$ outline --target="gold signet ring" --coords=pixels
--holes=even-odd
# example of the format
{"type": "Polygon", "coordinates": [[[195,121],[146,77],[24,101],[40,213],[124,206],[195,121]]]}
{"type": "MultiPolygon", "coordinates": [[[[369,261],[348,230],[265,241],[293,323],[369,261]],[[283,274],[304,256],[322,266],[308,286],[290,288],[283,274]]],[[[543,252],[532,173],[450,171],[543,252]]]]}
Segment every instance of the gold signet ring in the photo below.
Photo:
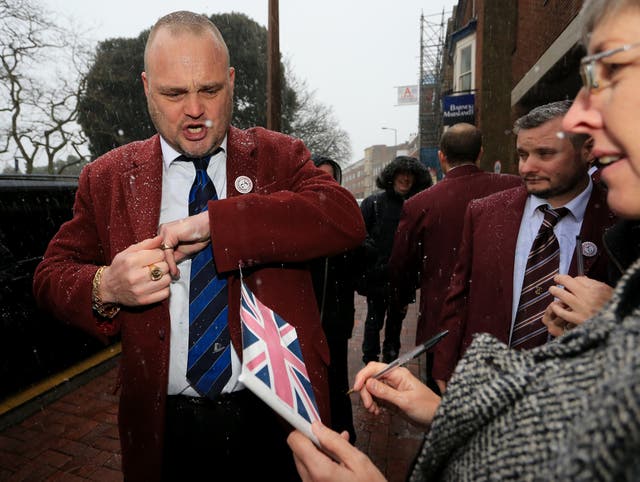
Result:
{"type": "Polygon", "coordinates": [[[153,281],[157,281],[161,279],[163,275],[163,273],[161,269],[154,264],[152,264],[148,266],[150,274],[150,279],[153,281]]]}
{"type": "Polygon", "coordinates": [[[162,243],[160,246],[161,251],[162,250],[166,250],[173,249],[172,247],[165,245],[167,244],[162,243]]]}

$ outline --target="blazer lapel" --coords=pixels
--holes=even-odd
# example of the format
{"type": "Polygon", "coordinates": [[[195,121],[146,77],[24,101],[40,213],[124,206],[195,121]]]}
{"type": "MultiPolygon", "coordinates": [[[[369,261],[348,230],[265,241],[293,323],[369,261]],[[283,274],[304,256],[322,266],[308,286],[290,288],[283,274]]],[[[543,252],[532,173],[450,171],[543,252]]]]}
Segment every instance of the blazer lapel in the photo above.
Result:
{"type": "Polygon", "coordinates": [[[497,237],[497,242],[501,245],[496,252],[505,254],[505,262],[501,263],[497,263],[500,272],[497,279],[502,280],[505,286],[503,300],[503,308],[505,315],[504,319],[511,321],[512,316],[513,294],[514,258],[516,250],[517,240],[525,204],[527,197],[527,193],[525,188],[520,188],[514,192],[513,198],[509,199],[502,214],[501,235],[497,237]]]}
{"type": "Polygon", "coordinates": [[[156,235],[159,221],[162,190],[162,157],[158,135],[147,141],[148,145],[140,151],[144,154],[137,159],[132,167],[121,174],[121,187],[124,194],[127,215],[136,243],[156,235]]]}
{"type": "MultiPolygon", "coordinates": [[[[580,232],[582,246],[578,247],[583,251],[584,272],[588,275],[592,266],[603,254],[604,247],[602,238],[603,226],[608,226],[613,224],[615,218],[612,212],[610,211],[606,202],[606,192],[599,183],[594,182],[592,192],[586,208],[580,232]]],[[[574,254],[571,261],[569,272],[572,276],[577,276],[577,261],[574,254]]]]}
{"type": "MultiPolygon", "coordinates": [[[[227,162],[226,166],[227,176],[227,194],[228,198],[257,192],[257,164],[255,151],[257,147],[248,131],[240,130],[231,126],[228,131],[227,148],[227,162]]],[[[229,309],[239,310],[240,288],[240,279],[238,271],[232,271],[227,278],[229,285],[229,309]]],[[[231,339],[235,349],[242,361],[243,351],[241,329],[240,322],[230,322],[228,326],[231,339]]],[[[244,281],[248,284],[249,288],[255,292],[255,287],[252,282],[250,274],[245,273],[244,281]]],[[[229,316],[229,321],[238,319],[235,313],[229,316]]]]}
{"type": "Polygon", "coordinates": [[[227,150],[228,148],[226,169],[227,171],[227,197],[232,197],[257,192],[257,170],[256,151],[257,147],[252,137],[249,132],[230,127],[228,135],[227,150]]]}

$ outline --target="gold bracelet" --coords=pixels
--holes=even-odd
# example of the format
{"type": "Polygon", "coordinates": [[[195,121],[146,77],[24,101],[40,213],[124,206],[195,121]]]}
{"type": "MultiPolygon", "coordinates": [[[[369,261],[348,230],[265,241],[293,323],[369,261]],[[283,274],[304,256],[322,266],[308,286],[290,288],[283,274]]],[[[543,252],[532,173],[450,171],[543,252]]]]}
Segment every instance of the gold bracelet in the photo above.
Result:
{"type": "Polygon", "coordinates": [[[99,290],[103,272],[106,266],[101,266],[95,273],[92,284],[92,308],[96,313],[102,317],[111,319],[111,318],[115,317],[120,310],[120,307],[115,303],[103,303],[99,294],[99,290]]]}

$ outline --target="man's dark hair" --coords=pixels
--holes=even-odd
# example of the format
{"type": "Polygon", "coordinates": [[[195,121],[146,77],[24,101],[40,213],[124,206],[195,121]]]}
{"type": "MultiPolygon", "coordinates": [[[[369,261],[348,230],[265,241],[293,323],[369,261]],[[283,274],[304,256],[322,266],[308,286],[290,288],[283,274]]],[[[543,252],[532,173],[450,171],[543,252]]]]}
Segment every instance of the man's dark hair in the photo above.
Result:
{"type": "Polygon", "coordinates": [[[337,162],[330,158],[325,156],[319,155],[313,155],[311,158],[317,168],[322,165],[330,165],[333,169],[334,174],[334,178],[340,185],[342,180],[342,170],[340,166],[337,162]]]}
{"type": "Polygon", "coordinates": [[[376,186],[380,189],[392,192],[395,178],[400,173],[411,173],[414,177],[414,182],[408,197],[431,186],[432,182],[429,172],[423,164],[415,158],[408,156],[398,156],[385,167],[376,179],[376,186]]]}
{"type": "Polygon", "coordinates": [[[440,149],[449,163],[454,165],[466,163],[475,163],[479,157],[482,147],[482,133],[476,126],[466,123],[459,123],[452,126],[442,134],[440,141],[440,149]]]}
{"type": "MultiPolygon", "coordinates": [[[[569,100],[563,100],[542,105],[535,108],[525,115],[516,120],[513,131],[517,136],[520,130],[524,130],[537,128],[550,121],[559,117],[564,117],[571,107],[573,101],[569,100]]],[[[587,134],[568,133],[564,133],[572,143],[573,147],[577,150],[581,149],[584,143],[589,137],[587,134]]]]}

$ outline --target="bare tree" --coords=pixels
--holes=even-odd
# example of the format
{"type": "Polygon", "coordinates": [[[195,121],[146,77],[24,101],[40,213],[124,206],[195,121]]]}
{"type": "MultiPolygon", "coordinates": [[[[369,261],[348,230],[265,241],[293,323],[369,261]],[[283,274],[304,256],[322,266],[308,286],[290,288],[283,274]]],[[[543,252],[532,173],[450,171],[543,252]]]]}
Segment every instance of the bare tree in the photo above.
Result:
{"type": "Polygon", "coordinates": [[[313,154],[330,157],[343,166],[349,163],[351,152],[350,138],[347,132],[341,129],[331,107],[320,102],[315,97],[315,92],[310,91],[306,83],[292,75],[292,68],[286,68],[288,83],[296,93],[298,105],[290,122],[291,128],[287,133],[301,139],[313,154]]]}
{"type": "Polygon", "coordinates": [[[5,160],[22,159],[26,173],[32,173],[35,161],[46,161],[49,173],[54,173],[54,159],[64,151],[72,152],[79,158],[87,157],[82,153],[82,146],[86,144],[86,140],[76,121],[78,99],[84,88],[84,79],[89,57],[88,51],[71,30],[60,27],[51,18],[49,13],[35,0],[0,0],[0,109],[0,158],[5,160]]]}

